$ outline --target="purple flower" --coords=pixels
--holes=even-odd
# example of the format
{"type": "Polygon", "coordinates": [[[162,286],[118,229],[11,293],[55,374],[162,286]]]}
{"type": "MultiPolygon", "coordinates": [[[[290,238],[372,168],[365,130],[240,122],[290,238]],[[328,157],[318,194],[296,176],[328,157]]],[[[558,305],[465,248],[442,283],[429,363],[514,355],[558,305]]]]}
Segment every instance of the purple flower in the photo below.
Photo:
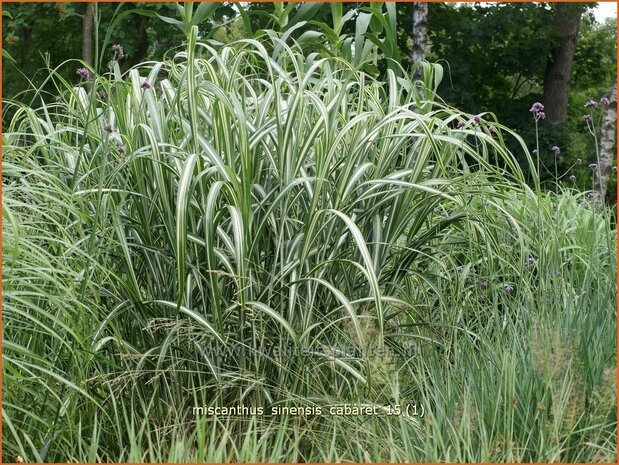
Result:
{"type": "Polygon", "coordinates": [[[560,148],[558,146],[554,146],[550,149],[555,153],[555,155],[560,153],[560,148]]]}
{"type": "Polygon", "coordinates": [[[573,184],[576,180],[576,176],[575,175],[571,175],[569,178],[569,179],[573,184]]]}
{"type": "Polygon", "coordinates": [[[102,90],[98,92],[98,96],[102,99],[105,99],[107,97],[107,93],[103,90],[102,90]]]}
{"type": "Polygon", "coordinates": [[[582,117],[583,120],[588,122],[592,121],[592,119],[591,115],[587,114],[582,117]]]}
{"type": "Polygon", "coordinates": [[[543,119],[545,119],[544,106],[543,104],[539,102],[535,102],[529,111],[533,113],[536,120],[543,119]]]}
{"type": "Polygon", "coordinates": [[[512,285],[507,284],[503,286],[504,291],[508,293],[514,292],[513,291],[514,289],[512,285]]]}
{"type": "Polygon", "coordinates": [[[481,114],[476,114],[475,116],[474,114],[472,118],[475,123],[480,123],[482,121],[482,117],[481,114]]]}
{"type": "Polygon", "coordinates": [[[117,150],[119,154],[123,154],[127,151],[126,150],[124,145],[119,145],[117,150]]]}
{"type": "Polygon", "coordinates": [[[103,128],[106,132],[111,133],[113,132],[113,128],[111,124],[108,123],[103,126],[103,128]]]}
{"type": "Polygon", "coordinates": [[[457,124],[457,128],[460,129],[464,128],[466,125],[467,124],[463,121],[459,121],[457,124]]]}
{"type": "Polygon", "coordinates": [[[494,134],[495,132],[496,134],[496,128],[493,126],[489,126],[488,128],[489,132],[494,134]]]}
{"type": "Polygon", "coordinates": [[[55,99],[56,103],[60,103],[62,100],[61,96],[56,96],[55,99]]]}
{"type": "Polygon", "coordinates": [[[589,163],[589,168],[593,170],[597,169],[598,167],[599,166],[595,163],[591,163],[590,165],[589,163]]]}
{"type": "Polygon", "coordinates": [[[144,89],[150,89],[151,87],[151,85],[149,81],[145,79],[142,82],[141,87],[144,89]]]}
{"type": "Polygon", "coordinates": [[[481,287],[486,287],[487,285],[487,281],[480,279],[479,278],[476,282],[477,285],[481,287]]]}
{"type": "Polygon", "coordinates": [[[76,71],[76,74],[80,76],[82,78],[87,79],[90,77],[90,73],[88,69],[84,67],[80,68],[79,67],[76,71]]]}
{"type": "Polygon", "coordinates": [[[610,104],[610,100],[606,97],[602,97],[600,100],[600,103],[604,105],[608,105],[610,104]]]}
{"type": "Polygon", "coordinates": [[[112,46],[112,50],[114,51],[118,58],[119,59],[123,59],[125,55],[124,54],[124,50],[122,46],[117,44],[112,46]]]}
{"type": "Polygon", "coordinates": [[[584,106],[586,108],[592,108],[596,107],[598,103],[595,101],[590,99],[590,100],[587,101],[584,106]]]}
{"type": "Polygon", "coordinates": [[[464,267],[463,266],[460,266],[456,267],[456,272],[458,273],[462,273],[464,269],[464,267]]]}
{"type": "Polygon", "coordinates": [[[532,257],[528,257],[526,261],[525,262],[525,267],[529,267],[534,266],[537,264],[537,260],[536,259],[532,257]]]}

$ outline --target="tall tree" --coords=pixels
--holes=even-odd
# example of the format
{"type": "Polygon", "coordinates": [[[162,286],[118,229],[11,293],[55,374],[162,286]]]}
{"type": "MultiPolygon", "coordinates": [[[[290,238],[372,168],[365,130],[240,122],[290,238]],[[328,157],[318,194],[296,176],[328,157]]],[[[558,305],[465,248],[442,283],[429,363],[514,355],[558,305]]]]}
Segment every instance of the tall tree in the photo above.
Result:
{"type": "Polygon", "coordinates": [[[600,193],[603,199],[605,196],[616,151],[615,149],[617,126],[617,85],[615,81],[609,103],[605,108],[602,116],[601,127],[600,147],[599,156],[601,178],[596,183],[596,188],[600,193]]]}
{"type": "Polygon", "coordinates": [[[137,21],[137,27],[134,29],[137,33],[137,38],[134,46],[135,50],[131,57],[130,64],[132,67],[143,61],[148,51],[148,47],[149,45],[147,31],[147,26],[149,22],[149,17],[143,16],[140,16],[133,19],[137,21]]]}
{"type": "Polygon", "coordinates": [[[82,58],[85,63],[92,66],[93,62],[93,30],[95,6],[95,2],[88,2],[82,21],[82,58]]]}
{"type": "Polygon", "coordinates": [[[568,97],[572,67],[574,58],[579,27],[584,8],[582,4],[555,3],[554,25],[557,41],[547,65],[544,80],[544,88],[543,101],[545,106],[546,122],[550,124],[555,123],[563,123],[567,120],[568,97]]]}
{"type": "MultiPolygon", "coordinates": [[[[412,41],[412,63],[414,64],[426,59],[427,39],[427,27],[428,3],[424,2],[419,2],[413,4],[412,41]]],[[[418,69],[414,77],[419,77],[421,69],[418,69]]]]}

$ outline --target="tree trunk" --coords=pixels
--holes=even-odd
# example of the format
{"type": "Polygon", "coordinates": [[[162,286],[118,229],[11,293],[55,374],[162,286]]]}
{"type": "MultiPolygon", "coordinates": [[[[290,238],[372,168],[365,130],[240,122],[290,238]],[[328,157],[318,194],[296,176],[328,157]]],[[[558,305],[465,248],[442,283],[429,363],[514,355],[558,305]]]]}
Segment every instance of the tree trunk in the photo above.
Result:
{"type": "Polygon", "coordinates": [[[568,96],[572,66],[575,54],[577,37],[581,18],[583,11],[583,6],[566,3],[557,3],[555,7],[554,27],[557,35],[557,43],[547,64],[544,81],[543,102],[545,106],[546,124],[565,123],[567,116],[568,96]]]}
{"type": "Polygon", "coordinates": [[[149,18],[142,16],[139,17],[137,31],[138,29],[138,38],[135,45],[135,50],[133,56],[130,57],[130,68],[142,62],[146,55],[148,51],[148,45],[149,47],[147,31],[148,19],[149,18]]]}
{"type": "Polygon", "coordinates": [[[596,173],[596,179],[600,173],[602,179],[596,180],[595,188],[600,193],[603,200],[606,196],[607,188],[614,160],[617,125],[617,85],[615,81],[610,99],[610,104],[604,108],[601,124],[600,149],[599,154],[600,171],[596,173]]]}
{"type": "MultiPolygon", "coordinates": [[[[412,44],[412,63],[415,64],[426,59],[427,39],[427,26],[428,4],[427,2],[417,2],[413,4],[412,44]]],[[[421,70],[419,67],[414,76],[414,78],[419,78],[421,75],[421,70]]]]}
{"type": "Polygon", "coordinates": [[[91,66],[93,65],[93,28],[94,18],[95,2],[89,2],[86,7],[86,11],[83,17],[82,24],[82,60],[87,64],[91,66]]]}

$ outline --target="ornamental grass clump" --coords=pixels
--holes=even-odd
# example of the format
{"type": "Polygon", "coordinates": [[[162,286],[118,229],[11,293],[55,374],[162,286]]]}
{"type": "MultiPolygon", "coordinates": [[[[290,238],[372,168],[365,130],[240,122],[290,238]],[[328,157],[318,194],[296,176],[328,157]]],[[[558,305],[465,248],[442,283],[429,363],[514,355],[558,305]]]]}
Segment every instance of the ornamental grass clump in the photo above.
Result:
{"type": "MultiPolygon", "coordinates": [[[[482,399],[459,399],[449,385],[427,381],[453,375],[457,386],[469,389],[479,348],[488,349],[473,330],[519,325],[543,280],[522,279],[540,271],[539,252],[546,244],[537,234],[537,219],[548,221],[550,206],[539,204],[503,139],[518,136],[494,120],[492,114],[466,115],[435,100],[421,99],[432,91],[389,70],[382,81],[335,57],[304,56],[298,45],[272,37],[269,41],[245,40],[223,47],[197,41],[194,27],[186,50],[165,62],[146,63],[121,74],[117,64],[105,75],[81,74],[74,85],[56,79],[58,103],[39,92],[36,106],[18,105],[4,135],[4,243],[10,257],[3,265],[6,453],[34,460],[123,461],[351,461],[434,460],[448,416],[436,420],[441,396],[462,406],[457,423],[491,430],[470,436],[485,443],[483,457],[468,449],[440,453],[442,461],[452,456],[488,460],[490,443],[510,434],[484,422],[482,399]],[[359,420],[345,417],[202,418],[192,413],[195,407],[244,405],[248,407],[290,406],[325,407],[340,404],[384,406],[398,400],[426,402],[434,427],[414,415],[359,420]],[[466,364],[456,375],[450,367],[456,354],[466,364]],[[27,412],[19,400],[25,396],[37,413],[27,412]],[[410,356],[414,346],[427,358],[410,356]]],[[[518,357],[506,354],[495,368],[515,371],[518,357]]]]}

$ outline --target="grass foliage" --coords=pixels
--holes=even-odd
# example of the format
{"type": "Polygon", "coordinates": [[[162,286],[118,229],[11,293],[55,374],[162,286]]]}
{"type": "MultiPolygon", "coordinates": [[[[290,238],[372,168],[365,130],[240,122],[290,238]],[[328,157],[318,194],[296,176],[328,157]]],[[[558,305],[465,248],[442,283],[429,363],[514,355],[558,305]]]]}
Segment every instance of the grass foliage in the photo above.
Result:
{"type": "Polygon", "coordinates": [[[521,139],[487,114],[482,122],[440,103],[431,90],[438,70],[426,65],[422,84],[389,72],[384,82],[360,71],[342,59],[305,55],[291,42],[245,40],[220,48],[197,42],[194,27],[187,50],[161,63],[145,63],[121,76],[117,66],[88,85],[75,86],[53,76],[61,101],[38,92],[30,106],[16,105],[3,137],[3,458],[33,461],[287,461],[331,462],[338,461],[616,461],[615,231],[606,208],[572,189],[546,194],[527,186],[512,154],[505,147],[505,138],[521,139]],[[321,406],[323,416],[195,416],[193,406],[239,406],[321,406]],[[324,414],[332,405],[416,405],[425,415],[339,416],[324,414]],[[263,353],[276,345],[295,354],[263,353]]]}

